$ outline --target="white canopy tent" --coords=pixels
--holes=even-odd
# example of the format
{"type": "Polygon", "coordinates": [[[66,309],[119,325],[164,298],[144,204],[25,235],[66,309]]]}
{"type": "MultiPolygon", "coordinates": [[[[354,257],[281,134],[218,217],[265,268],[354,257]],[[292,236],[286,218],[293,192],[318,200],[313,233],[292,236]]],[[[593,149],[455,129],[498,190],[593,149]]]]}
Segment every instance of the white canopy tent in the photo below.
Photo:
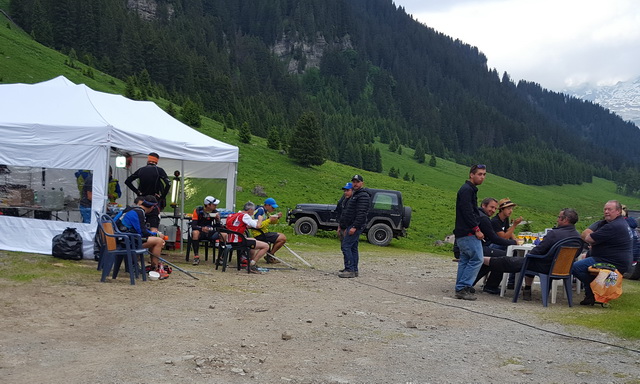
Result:
{"type": "MultiPolygon", "coordinates": [[[[91,170],[93,174],[93,190],[92,211],[105,210],[110,157],[114,156],[113,148],[133,154],[132,170],[145,165],[148,152],[157,152],[160,156],[160,165],[171,176],[174,170],[180,170],[183,177],[226,179],[226,196],[222,198],[227,210],[234,210],[238,148],[211,138],[183,124],[166,113],[154,103],[130,100],[122,96],[94,91],[83,84],[77,85],[62,76],[37,84],[0,84],[0,165],[26,167],[40,167],[44,169],[91,170]]],[[[53,236],[60,233],[67,227],[76,227],[83,237],[85,258],[93,258],[93,239],[96,229],[95,218],[88,224],[0,215],[0,249],[50,254],[53,236]]]]}

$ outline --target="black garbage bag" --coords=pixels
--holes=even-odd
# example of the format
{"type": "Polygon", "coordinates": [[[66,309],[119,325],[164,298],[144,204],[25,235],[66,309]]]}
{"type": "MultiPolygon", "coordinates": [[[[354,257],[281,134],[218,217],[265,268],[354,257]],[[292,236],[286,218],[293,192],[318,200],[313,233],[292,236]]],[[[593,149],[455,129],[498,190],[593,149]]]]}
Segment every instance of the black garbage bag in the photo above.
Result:
{"type": "Polygon", "coordinates": [[[82,238],[75,228],[68,227],[62,232],[64,233],[54,236],[52,243],[52,255],[57,258],[72,260],[81,260],[83,256],[83,242],[82,238]]]}

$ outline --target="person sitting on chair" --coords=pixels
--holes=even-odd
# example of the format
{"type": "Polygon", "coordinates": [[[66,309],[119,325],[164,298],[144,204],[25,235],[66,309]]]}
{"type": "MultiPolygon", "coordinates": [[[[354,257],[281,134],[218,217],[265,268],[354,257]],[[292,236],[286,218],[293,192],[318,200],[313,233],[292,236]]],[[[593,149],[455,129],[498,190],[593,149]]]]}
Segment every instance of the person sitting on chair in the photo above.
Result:
{"type": "Polygon", "coordinates": [[[161,273],[160,279],[168,277],[168,274],[163,269],[161,264],[158,259],[161,255],[161,251],[165,243],[161,232],[149,231],[146,226],[145,215],[151,212],[157,206],[158,202],[154,196],[149,195],[142,197],[136,198],[135,205],[126,208],[116,223],[117,223],[119,230],[123,232],[136,233],[142,236],[143,247],[149,250],[150,258],[151,270],[157,271],[161,273]]]}
{"type": "MultiPolygon", "coordinates": [[[[258,219],[253,219],[252,216],[255,211],[255,204],[249,201],[244,205],[243,210],[228,216],[226,222],[226,228],[233,231],[244,234],[247,228],[260,228],[263,220],[263,216],[258,216],[258,219]]],[[[256,266],[257,261],[264,256],[268,252],[269,246],[266,242],[261,241],[254,238],[246,238],[247,241],[251,248],[250,272],[253,273],[260,274],[256,266]]],[[[234,234],[228,234],[227,240],[232,243],[240,241],[239,236],[234,234]]]]}
{"type": "MultiPolygon", "coordinates": [[[[574,209],[568,208],[564,208],[559,213],[557,217],[557,226],[546,234],[540,244],[533,248],[529,253],[535,255],[545,255],[558,242],[570,237],[579,237],[580,235],[575,228],[575,225],[578,221],[578,214],[574,209]]],[[[498,286],[502,278],[502,274],[506,272],[515,273],[520,272],[525,260],[525,257],[484,257],[483,265],[488,265],[491,273],[486,285],[494,287],[498,286]]],[[[552,257],[546,257],[539,259],[533,258],[529,260],[528,269],[530,270],[542,273],[548,273],[553,261],[552,257]]],[[[523,298],[526,302],[531,300],[531,286],[533,282],[533,276],[525,276],[525,285],[523,291],[523,298]]]]}
{"type": "Polygon", "coordinates": [[[595,263],[609,263],[614,265],[622,275],[630,268],[632,261],[632,234],[631,229],[622,215],[622,204],[615,200],[609,200],[604,207],[604,219],[596,223],[582,232],[582,239],[591,246],[588,257],[574,263],[570,272],[585,285],[585,298],[579,305],[594,305],[596,301],[590,283],[594,278],[587,269],[595,263]]]}
{"type": "Polygon", "coordinates": [[[263,220],[259,229],[253,229],[252,234],[255,239],[265,242],[269,244],[273,244],[270,254],[265,255],[265,259],[268,264],[275,264],[279,263],[278,259],[273,257],[276,253],[286,242],[286,236],[282,233],[268,231],[271,224],[277,224],[282,215],[282,211],[273,215],[274,210],[279,207],[278,206],[274,198],[267,198],[262,206],[257,207],[254,214],[254,219],[258,219],[259,216],[262,216],[263,220]]]}
{"type": "Polygon", "coordinates": [[[207,196],[204,200],[204,205],[196,207],[193,211],[191,225],[192,233],[191,231],[192,244],[194,255],[193,265],[197,265],[200,263],[199,250],[199,241],[202,240],[214,241],[219,238],[220,233],[215,230],[215,228],[221,225],[220,213],[217,210],[217,206],[221,201],[212,196],[207,196]]]}

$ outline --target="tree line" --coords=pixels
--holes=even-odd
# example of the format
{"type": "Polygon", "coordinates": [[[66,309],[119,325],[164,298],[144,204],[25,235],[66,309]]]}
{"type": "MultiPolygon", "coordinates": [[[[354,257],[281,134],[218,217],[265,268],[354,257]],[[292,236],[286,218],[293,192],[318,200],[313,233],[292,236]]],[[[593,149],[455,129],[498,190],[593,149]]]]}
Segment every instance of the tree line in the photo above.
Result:
{"type": "Polygon", "coordinates": [[[144,20],[121,0],[10,0],[10,13],[13,19],[40,42],[66,53],[73,51],[78,60],[132,83],[134,97],[161,97],[222,122],[232,130],[246,126],[251,134],[265,137],[287,151],[299,144],[298,124],[314,126],[323,148],[321,157],[382,173],[381,158],[372,145],[375,140],[410,147],[420,154],[415,160],[423,163],[426,156],[444,158],[467,164],[478,162],[489,164],[496,173],[521,182],[541,185],[590,182],[594,175],[618,181],[620,190],[636,194],[638,188],[621,184],[627,176],[638,173],[640,134],[637,128],[597,105],[546,90],[528,81],[512,82],[508,74],[488,68],[486,56],[476,48],[449,37],[415,21],[404,9],[387,0],[158,0],[154,18],[144,20]],[[309,112],[315,117],[312,125],[308,119],[309,112]]]}

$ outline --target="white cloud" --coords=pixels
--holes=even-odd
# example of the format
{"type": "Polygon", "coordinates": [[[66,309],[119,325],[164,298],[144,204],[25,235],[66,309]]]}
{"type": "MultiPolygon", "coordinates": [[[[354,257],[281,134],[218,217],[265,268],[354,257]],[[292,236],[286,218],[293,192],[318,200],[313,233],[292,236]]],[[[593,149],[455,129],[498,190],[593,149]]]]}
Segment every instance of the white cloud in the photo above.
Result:
{"type": "Polygon", "coordinates": [[[613,0],[609,1],[591,0],[473,0],[443,1],[395,0],[396,5],[403,5],[408,13],[413,14],[416,19],[441,32],[477,47],[487,56],[489,66],[497,69],[499,73],[508,72],[514,81],[521,79],[537,82],[547,88],[558,90],[569,84],[588,82],[606,84],[628,79],[640,75],[637,64],[640,60],[640,7],[633,0],[613,0]]]}

